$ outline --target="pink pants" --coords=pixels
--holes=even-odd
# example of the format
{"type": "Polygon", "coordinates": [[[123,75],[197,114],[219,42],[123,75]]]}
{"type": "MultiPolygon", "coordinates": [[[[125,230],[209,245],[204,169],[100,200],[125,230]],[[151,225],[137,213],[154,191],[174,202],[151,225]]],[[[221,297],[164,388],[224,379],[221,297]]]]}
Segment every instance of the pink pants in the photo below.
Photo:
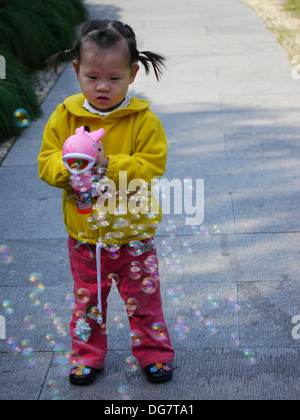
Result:
{"type": "Polygon", "coordinates": [[[84,364],[99,369],[104,367],[107,350],[106,322],[107,318],[107,300],[111,287],[111,282],[107,279],[110,273],[116,273],[120,279],[117,285],[120,294],[125,303],[129,305],[127,310],[132,340],[132,353],[137,360],[141,368],[156,362],[167,363],[174,363],[174,352],[163,314],[159,279],[153,275],[154,281],[144,280],[152,276],[147,271],[143,270],[140,279],[133,279],[130,275],[130,266],[133,261],[139,262],[141,266],[149,261],[148,257],[152,255],[156,257],[155,249],[139,256],[131,256],[127,250],[127,245],[121,246],[119,258],[111,259],[107,251],[103,250],[101,254],[101,295],[103,318],[103,325],[99,325],[96,320],[88,319],[88,323],[92,329],[92,335],[86,343],[78,339],[74,331],[79,317],[86,313],[88,308],[97,306],[98,289],[97,285],[96,246],[80,244],[70,236],[68,241],[71,269],[74,281],[75,306],[70,326],[72,342],[72,364],[84,364]],[[78,299],[78,289],[82,298],[78,299]],[[88,298],[84,299],[87,294],[88,298]]]}

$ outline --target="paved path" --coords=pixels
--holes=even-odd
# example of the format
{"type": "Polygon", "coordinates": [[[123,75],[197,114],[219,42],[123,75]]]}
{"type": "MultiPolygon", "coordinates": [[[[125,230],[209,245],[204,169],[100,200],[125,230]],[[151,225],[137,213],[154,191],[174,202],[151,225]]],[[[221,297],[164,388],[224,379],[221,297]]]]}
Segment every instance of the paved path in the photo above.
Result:
{"type": "Polygon", "coordinates": [[[264,23],[251,8],[237,0],[113,0],[86,0],[91,17],[116,18],[132,25],[137,33],[141,50],[156,50],[170,57],[165,77],[158,85],[152,76],[147,79],[142,70],[131,93],[151,100],[153,110],[161,117],[169,141],[168,180],[188,178],[205,180],[205,219],[202,228],[185,226],[185,215],[167,215],[156,236],[161,258],[161,275],[165,312],[177,356],[173,382],[163,385],[150,385],[139,369],[131,372],[126,360],[131,354],[128,324],[122,303],[115,288],[110,296],[109,353],[105,370],[93,386],[84,389],[72,387],[67,380],[65,351],[69,348],[68,325],[71,311],[67,299],[72,290],[72,281],[68,265],[66,238],[61,212],[61,191],[49,187],[37,178],[37,160],[44,127],[49,116],[66,96],[80,91],[71,66],[67,68],[43,104],[44,116],[29,126],[15,144],[0,168],[1,213],[0,244],[10,245],[13,261],[0,264],[0,311],[6,323],[6,340],[0,340],[0,399],[66,399],[131,400],[234,399],[298,399],[300,395],[300,343],[292,337],[292,318],[300,313],[300,265],[299,182],[300,84],[291,77],[291,67],[285,52],[268,31],[264,23]],[[41,272],[44,289],[34,296],[35,289],[28,279],[32,272],[41,272]]]}

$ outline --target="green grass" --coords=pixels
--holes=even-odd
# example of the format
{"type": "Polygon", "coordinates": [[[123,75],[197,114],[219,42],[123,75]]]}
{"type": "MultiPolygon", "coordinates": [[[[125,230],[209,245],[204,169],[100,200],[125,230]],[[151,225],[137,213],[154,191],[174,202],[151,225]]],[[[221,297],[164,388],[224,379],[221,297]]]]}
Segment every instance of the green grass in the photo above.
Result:
{"type": "Polygon", "coordinates": [[[285,0],[285,4],[284,5],[285,9],[293,13],[296,17],[300,17],[300,0],[285,0]]]}

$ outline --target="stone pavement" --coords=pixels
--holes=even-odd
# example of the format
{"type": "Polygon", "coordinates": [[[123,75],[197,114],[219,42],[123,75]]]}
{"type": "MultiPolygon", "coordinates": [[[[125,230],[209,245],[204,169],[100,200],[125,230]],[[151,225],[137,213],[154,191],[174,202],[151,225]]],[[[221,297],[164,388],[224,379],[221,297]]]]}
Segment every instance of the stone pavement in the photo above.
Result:
{"type": "Polygon", "coordinates": [[[299,155],[300,109],[299,82],[291,77],[291,65],[283,49],[269,32],[261,19],[251,8],[237,0],[113,0],[85,0],[92,17],[119,19],[134,26],[141,50],[156,50],[169,58],[165,76],[159,84],[141,71],[131,93],[151,101],[153,110],[162,119],[169,142],[169,156],[165,179],[205,179],[205,219],[202,227],[185,226],[185,215],[166,215],[157,233],[157,242],[161,259],[161,278],[165,312],[176,353],[174,377],[172,382],[162,385],[149,385],[139,368],[133,369],[129,362],[131,351],[128,323],[122,303],[115,288],[109,298],[109,350],[105,370],[91,387],[82,389],[70,386],[66,374],[66,354],[69,344],[68,326],[71,310],[68,304],[72,286],[61,207],[61,191],[46,185],[37,178],[37,161],[43,130],[49,116],[64,98],[80,91],[70,64],[43,103],[44,116],[26,128],[0,167],[1,214],[0,243],[10,246],[13,260],[0,263],[0,308],[2,335],[0,342],[0,399],[21,399],[46,400],[51,399],[144,400],[265,399],[298,399],[300,395],[300,352],[296,329],[293,334],[292,318],[300,313],[300,294],[299,155]],[[43,288],[38,293],[27,277],[34,272],[41,272],[43,288]],[[6,340],[2,339],[4,321],[6,326],[6,340]]]}

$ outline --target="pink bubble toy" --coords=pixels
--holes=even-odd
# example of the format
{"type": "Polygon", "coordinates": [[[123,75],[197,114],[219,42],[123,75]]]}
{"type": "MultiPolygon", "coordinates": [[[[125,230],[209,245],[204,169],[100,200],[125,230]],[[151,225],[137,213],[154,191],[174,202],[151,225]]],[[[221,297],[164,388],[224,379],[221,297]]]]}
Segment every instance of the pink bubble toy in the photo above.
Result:
{"type": "Polygon", "coordinates": [[[63,162],[65,166],[70,172],[75,174],[87,172],[87,171],[91,170],[94,165],[99,153],[99,147],[103,150],[103,146],[101,140],[105,134],[105,130],[102,128],[96,131],[90,133],[86,131],[84,126],[83,126],[75,130],[75,135],[73,135],[66,140],[63,147],[63,162]]]}
{"type": "Polygon", "coordinates": [[[65,166],[71,174],[71,184],[75,192],[75,196],[78,214],[87,214],[91,212],[92,194],[92,174],[91,170],[95,164],[96,161],[99,154],[103,154],[103,145],[101,141],[105,133],[104,128],[90,133],[85,130],[83,126],[75,130],[75,134],[68,138],[64,144],[63,149],[63,162],[65,166]]]}

